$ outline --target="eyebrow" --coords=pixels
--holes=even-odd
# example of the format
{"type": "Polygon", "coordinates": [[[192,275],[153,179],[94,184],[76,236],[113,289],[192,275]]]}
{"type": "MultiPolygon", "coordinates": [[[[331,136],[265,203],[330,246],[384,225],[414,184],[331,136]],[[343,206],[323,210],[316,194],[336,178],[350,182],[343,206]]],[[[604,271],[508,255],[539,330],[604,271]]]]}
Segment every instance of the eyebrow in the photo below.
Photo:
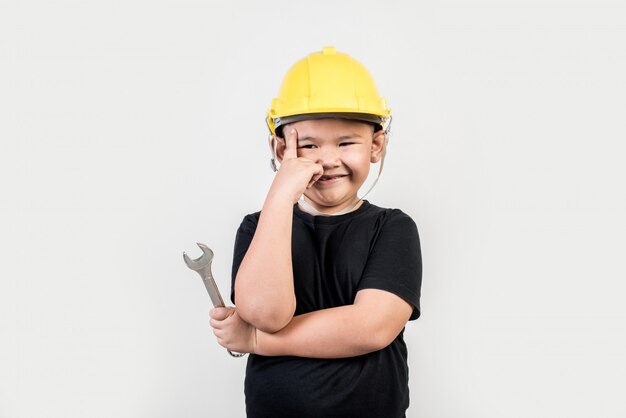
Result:
{"type": "MultiPolygon", "coordinates": [[[[354,133],[347,135],[343,135],[334,139],[338,140],[345,140],[357,138],[362,138],[362,136],[356,133],[354,133]]],[[[300,137],[299,136],[298,141],[315,141],[319,139],[313,136],[307,135],[306,136],[300,137]]]]}

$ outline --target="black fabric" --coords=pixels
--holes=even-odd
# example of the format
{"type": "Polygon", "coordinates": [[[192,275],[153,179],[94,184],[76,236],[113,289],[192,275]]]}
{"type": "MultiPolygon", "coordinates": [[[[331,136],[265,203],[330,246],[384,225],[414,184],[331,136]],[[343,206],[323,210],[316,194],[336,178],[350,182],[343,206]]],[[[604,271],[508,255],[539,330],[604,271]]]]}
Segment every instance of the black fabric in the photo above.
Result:
{"type": "MultiPolygon", "coordinates": [[[[358,290],[370,288],[385,290],[400,296],[414,307],[411,320],[420,316],[421,256],[417,227],[410,217],[398,209],[384,209],[365,201],[357,210],[343,215],[327,217],[311,215],[294,206],[292,241],[292,254],[295,290],[297,302],[296,315],[327,308],[353,304],[358,290]]],[[[249,355],[245,382],[246,410],[249,418],[368,417],[403,417],[409,404],[407,351],[402,332],[389,346],[379,351],[356,357],[341,359],[316,359],[287,356],[273,357],[249,355]]],[[[253,237],[260,216],[258,212],[245,217],[237,233],[232,273],[233,291],[236,274],[253,237]]],[[[235,304],[235,295],[231,291],[231,299],[235,304]]]]}

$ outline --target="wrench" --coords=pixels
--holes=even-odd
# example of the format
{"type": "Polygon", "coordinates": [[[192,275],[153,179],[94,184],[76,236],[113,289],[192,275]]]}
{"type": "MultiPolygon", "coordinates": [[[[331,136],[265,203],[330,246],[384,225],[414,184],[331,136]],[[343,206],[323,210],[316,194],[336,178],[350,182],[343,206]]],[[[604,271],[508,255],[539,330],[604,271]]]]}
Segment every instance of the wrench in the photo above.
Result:
{"type": "MultiPolygon", "coordinates": [[[[211,271],[211,266],[214,255],[213,251],[207,246],[201,243],[197,243],[198,247],[202,250],[203,254],[198,258],[193,260],[189,258],[185,252],[183,252],[183,258],[187,266],[192,270],[198,272],[202,279],[209,294],[211,300],[214,307],[224,307],[225,305],[211,271]]],[[[229,354],[234,357],[242,357],[247,353],[240,353],[232,352],[227,349],[229,354]]]]}

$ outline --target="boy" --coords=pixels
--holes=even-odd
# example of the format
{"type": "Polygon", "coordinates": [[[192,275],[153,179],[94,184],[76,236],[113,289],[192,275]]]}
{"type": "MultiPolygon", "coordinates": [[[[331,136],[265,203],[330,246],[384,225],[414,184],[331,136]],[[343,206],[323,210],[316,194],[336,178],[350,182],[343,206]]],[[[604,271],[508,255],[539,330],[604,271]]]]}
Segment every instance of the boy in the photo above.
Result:
{"type": "Polygon", "coordinates": [[[268,114],[271,147],[281,165],[270,188],[261,211],[245,217],[237,233],[233,266],[233,290],[230,296],[237,308],[213,308],[210,322],[219,344],[233,351],[249,353],[245,383],[247,417],[355,417],[398,418],[404,416],[409,404],[407,354],[402,332],[407,321],[418,317],[421,279],[421,257],[417,228],[411,218],[399,210],[377,207],[356,195],[369,174],[370,164],[383,160],[390,113],[366,69],[354,59],[329,47],[298,62],[288,72],[268,114]]]}

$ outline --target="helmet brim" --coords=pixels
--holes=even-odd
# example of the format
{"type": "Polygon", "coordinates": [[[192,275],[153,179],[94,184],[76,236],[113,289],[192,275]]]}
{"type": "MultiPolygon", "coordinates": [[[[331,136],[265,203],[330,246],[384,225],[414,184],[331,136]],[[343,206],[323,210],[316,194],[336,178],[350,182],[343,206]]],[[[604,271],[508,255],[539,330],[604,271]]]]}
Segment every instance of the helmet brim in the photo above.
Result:
{"type": "Polygon", "coordinates": [[[281,117],[277,117],[273,119],[275,126],[276,135],[283,138],[282,131],[284,126],[288,124],[306,120],[333,119],[342,119],[366,122],[372,124],[375,132],[383,129],[383,125],[385,121],[383,117],[364,113],[311,113],[307,114],[303,114],[281,117]]]}

